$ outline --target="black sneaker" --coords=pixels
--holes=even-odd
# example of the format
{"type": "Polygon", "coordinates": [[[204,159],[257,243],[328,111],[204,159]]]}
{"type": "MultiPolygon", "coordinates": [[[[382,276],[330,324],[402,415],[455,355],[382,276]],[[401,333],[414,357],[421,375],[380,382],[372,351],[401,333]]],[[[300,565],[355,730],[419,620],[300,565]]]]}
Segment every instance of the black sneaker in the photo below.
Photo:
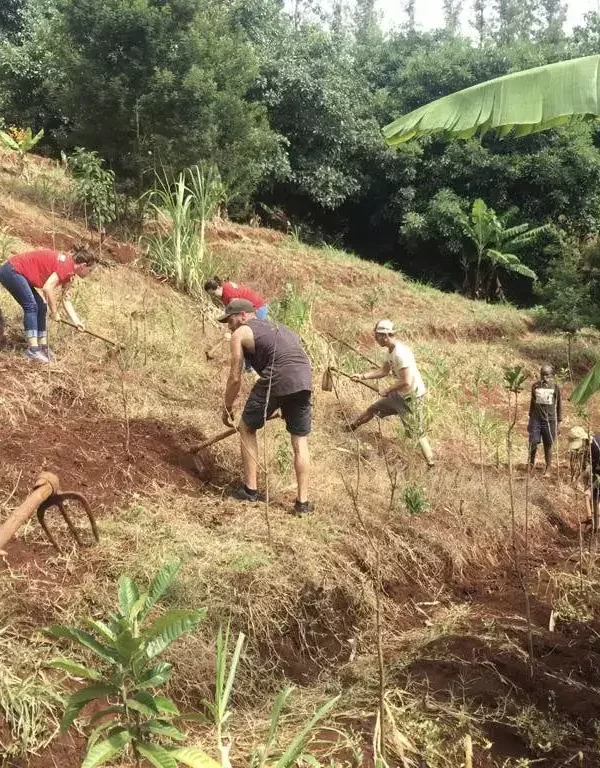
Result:
{"type": "Polygon", "coordinates": [[[304,515],[312,513],[314,510],[314,504],[309,501],[301,502],[297,499],[295,502],[293,513],[295,516],[300,517],[304,515]]]}
{"type": "Polygon", "coordinates": [[[241,484],[230,491],[229,495],[235,499],[254,503],[264,500],[264,495],[259,493],[257,489],[253,491],[249,489],[243,484],[241,484]]]}

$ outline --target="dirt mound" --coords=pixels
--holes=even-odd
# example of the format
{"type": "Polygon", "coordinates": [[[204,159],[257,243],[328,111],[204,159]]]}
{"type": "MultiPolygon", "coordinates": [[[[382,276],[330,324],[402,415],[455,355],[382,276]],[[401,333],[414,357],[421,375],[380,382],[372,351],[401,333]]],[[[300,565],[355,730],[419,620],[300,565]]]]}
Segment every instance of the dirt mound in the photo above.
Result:
{"type": "Polygon", "coordinates": [[[63,488],[84,493],[95,507],[117,503],[134,491],[142,492],[152,487],[170,484],[177,485],[181,492],[197,494],[199,489],[198,478],[185,453],[187,446],[204,438],[194,427],[179,428],[150,420],[130,421],[128,442],[126,424],[114,419],[99,419],[89,412],[93,409],[88,406],[78,413],[76,409],[67,416],[53,419],[48,427],[0,430],[3,462],[24,468],[21,488],[30,489],[40,470],[48,470],[58,474],[63,488]]]}

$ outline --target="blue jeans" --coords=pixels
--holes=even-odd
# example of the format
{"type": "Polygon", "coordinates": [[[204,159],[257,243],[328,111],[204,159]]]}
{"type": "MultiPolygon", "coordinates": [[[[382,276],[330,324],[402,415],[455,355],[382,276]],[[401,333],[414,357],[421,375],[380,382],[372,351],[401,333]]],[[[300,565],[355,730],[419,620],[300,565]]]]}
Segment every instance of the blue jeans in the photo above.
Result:
{"type": "Polygon", "coordinates": [[[24,310],[24,328],[28,339],[34,338],[45,337],[47,332],[47,306],[43,299],[26,278],[15,270],[9,262],[5,262],[0,268],[0,282],[24,310]]]}
{"type": "Polygon", "coordinates": [[[269,309],[267,304],[264,304],[263,306],[255,310],[255,314],[258,319],[261,320],[266,320],[267,318],[269,309]]]}

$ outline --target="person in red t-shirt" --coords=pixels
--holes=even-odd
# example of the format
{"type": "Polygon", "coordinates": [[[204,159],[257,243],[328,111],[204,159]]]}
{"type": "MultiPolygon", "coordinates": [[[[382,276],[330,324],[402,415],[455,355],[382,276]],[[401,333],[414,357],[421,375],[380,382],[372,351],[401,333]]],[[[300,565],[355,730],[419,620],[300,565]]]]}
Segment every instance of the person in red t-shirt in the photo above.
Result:
{"type": "Polygon", "coordinates": [[[24,312],[24,325],[28,345],[26,356],[30,359],[48,363],[52,356],[48,348],[47,339],[47,311],[48,305],[54,320],[60,319],[57,303],[57,289],[62,287],[62,303],[67,314],[72,323],[82,330],[84,326],[74,309],[68,293],[71,280],[75,275],[86,278],[95,262],[94,256],[84,249],[73,249],[67,255],[47,248],[22,253],[11,257],[0,268],[0,282],[20,305],[24,312]]]}
{"type": "Polygon", "coordinates": [[[265,320],[268,315],[268,306],[263,298],[255,291],[247,286],[228,281],[223,281],[220,277],[215,277],[205,282],[204,289],[212,296],[221,300],[225,307],[234,299],[244,299],[250,301],[253,305],[255,309],[255,314],[258,319],[265,320]]]}

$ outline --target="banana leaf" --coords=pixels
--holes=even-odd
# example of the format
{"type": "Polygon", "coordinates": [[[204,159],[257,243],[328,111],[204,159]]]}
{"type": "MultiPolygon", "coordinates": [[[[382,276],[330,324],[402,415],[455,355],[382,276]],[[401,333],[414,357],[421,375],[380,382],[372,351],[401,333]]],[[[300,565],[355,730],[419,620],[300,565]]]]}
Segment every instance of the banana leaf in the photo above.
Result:
{"type": "Polygon", "coordinates": [[[582,406],[588,401],[590,397],[600,390],[600,359],[579,384],[571,395],[571,401],[576,405],[582,406]]]}
{"type": "Polygon", "coordinates": [[[493,131],[502,137],[510,134],[520,136],[565,125],[575,121],[597,118],[600,114],[600,54],[543,66],[506,75],[451,94],[421,107],[397,119],[382,129],[384,137],[389,146],[395,146],[414,138],[436,132],[443,132],[447,137],[468,138],[478,133],[493,131]]]}

